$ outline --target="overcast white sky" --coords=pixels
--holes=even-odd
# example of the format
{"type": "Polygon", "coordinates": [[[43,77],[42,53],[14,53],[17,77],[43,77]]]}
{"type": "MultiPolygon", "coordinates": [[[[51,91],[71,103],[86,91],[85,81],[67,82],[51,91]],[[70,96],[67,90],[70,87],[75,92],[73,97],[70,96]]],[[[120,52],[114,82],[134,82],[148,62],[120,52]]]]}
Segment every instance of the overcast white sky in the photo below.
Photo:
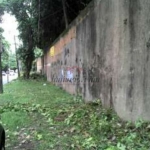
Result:
{"type": "Polygon", "coordinates": [[[15,52],[14,37],[15,35],[16,37],[16,42],[19,43],[19,41],[17,37],[19,34],[18,29],[17,31],[17,27],[18,25],[16,20],[15,17],[7,13],[5,13],[2,18],[3,18],[3,22],[0,24],[0,28],[1,26],[4,30],[3,36],[4,36],[7,41],[11,44],[11,46],[10,50],[13,52],[15,52]]]}

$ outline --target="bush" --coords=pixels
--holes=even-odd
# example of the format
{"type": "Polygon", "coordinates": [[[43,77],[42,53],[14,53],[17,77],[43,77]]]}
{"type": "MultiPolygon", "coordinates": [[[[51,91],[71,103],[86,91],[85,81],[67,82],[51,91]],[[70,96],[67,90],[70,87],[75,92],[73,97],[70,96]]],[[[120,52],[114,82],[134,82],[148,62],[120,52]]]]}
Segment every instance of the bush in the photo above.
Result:
{"type": "Polygon", "coordinates": [[[47,80],[46,79],[45,75],[43,75],[39,73],[33,73],[30,75],[30,79],[36,80],[41,79],[47,80]]]}

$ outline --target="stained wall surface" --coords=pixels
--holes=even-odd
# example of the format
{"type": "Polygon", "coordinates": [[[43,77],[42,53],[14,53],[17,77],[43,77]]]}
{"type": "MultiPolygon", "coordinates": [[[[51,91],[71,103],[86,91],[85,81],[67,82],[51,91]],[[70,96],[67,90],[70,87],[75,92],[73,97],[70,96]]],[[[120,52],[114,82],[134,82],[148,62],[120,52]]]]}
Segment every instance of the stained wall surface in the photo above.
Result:
{"type": "Polygon", "coordinates": [[[133,121],[139,118],[142,118],[146,120],[150,120],[150,58],[149,60],[150,52],[150,0],[95,0],[78,16],[70,26],[54,43],[49,51],[45,55],[45,67],[44,69],[47,75],[48,81],[52,82],[61,87],[72,94],[81,94],[87,103],[96,99],[100,99],[105,107],[113,107],[120,117],[126,120],[131,120],[133,121]]]}

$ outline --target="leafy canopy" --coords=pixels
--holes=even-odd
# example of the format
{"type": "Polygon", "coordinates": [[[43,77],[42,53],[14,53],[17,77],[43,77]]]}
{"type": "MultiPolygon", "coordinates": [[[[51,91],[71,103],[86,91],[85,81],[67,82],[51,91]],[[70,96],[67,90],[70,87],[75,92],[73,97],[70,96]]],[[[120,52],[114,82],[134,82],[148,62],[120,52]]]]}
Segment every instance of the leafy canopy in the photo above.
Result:
{"type": "Polygon", "coordinates": [[[24,64],[25,68],[25,75],[28,79],[32,66],[34,59],[38,57],[37,53],[39,53],[39,48],[44,50],[42,51],[45,52],[53,42],[65,28],[65,21],[67,17],[68,23],[69,23],[79,14],[81,10],[85,8],[86,6],[91,0],[54,0],[21,0],[3,0],[3,2],[0,6],[6,10],[12,13],[16,18],[19,24],[18,29],[20,33],[19,37],[22,41],[23,44],[21,46],[18,50],[18,53],[24,64]],[[64,9],[65,7],[66,13],[66,18],[65,16],[64,9]]]}

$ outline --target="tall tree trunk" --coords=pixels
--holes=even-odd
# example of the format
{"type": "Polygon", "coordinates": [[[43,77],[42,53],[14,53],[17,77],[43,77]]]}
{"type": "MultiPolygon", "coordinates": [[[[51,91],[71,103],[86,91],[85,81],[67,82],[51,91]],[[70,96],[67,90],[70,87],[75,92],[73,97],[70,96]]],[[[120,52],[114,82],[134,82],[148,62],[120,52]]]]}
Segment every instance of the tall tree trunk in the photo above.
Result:
{"type": "Polygon", "coordinates": [[[29,57],[26,61],[25,65],[26,69],[25,67],[25,71],[24,75],[25,79],[29,79],[31,70],[32,68],[32,64],[33,60],[29,55],[29,57]]]}
{"type": "Polygon", "coordinates": [[[62,0],[62,4],[63,8],[64,16],[66,28],[68,27],[68,21],[66,9],[65,0],[62,0]]]}
{"type": "Polygon", "coordinates": [[[33,43],[34,45],[33,40],[34,42],[33,37],[32,27],[30,25],[29,30],[29,34],[30,32],[28,39],[28,54],[25,61],[25,69],[26,67],[25,71],[24,76],[26,79],[29,79],[30,75],[30,72],[32,68],[32,63],[34,59],[34,51],[33,50],[34,46],[33,43]]]}
{"type": "Polygon", "coordinates": [[[25,79],[29,79],[30,77],[30,73],[32,68],[32,64],[34,59],[34,53],[32,52],[30,52],[29,55],[27,55],[25,60],[24,63],[25,66],[24,75],[23,75],[25,79]]]}

